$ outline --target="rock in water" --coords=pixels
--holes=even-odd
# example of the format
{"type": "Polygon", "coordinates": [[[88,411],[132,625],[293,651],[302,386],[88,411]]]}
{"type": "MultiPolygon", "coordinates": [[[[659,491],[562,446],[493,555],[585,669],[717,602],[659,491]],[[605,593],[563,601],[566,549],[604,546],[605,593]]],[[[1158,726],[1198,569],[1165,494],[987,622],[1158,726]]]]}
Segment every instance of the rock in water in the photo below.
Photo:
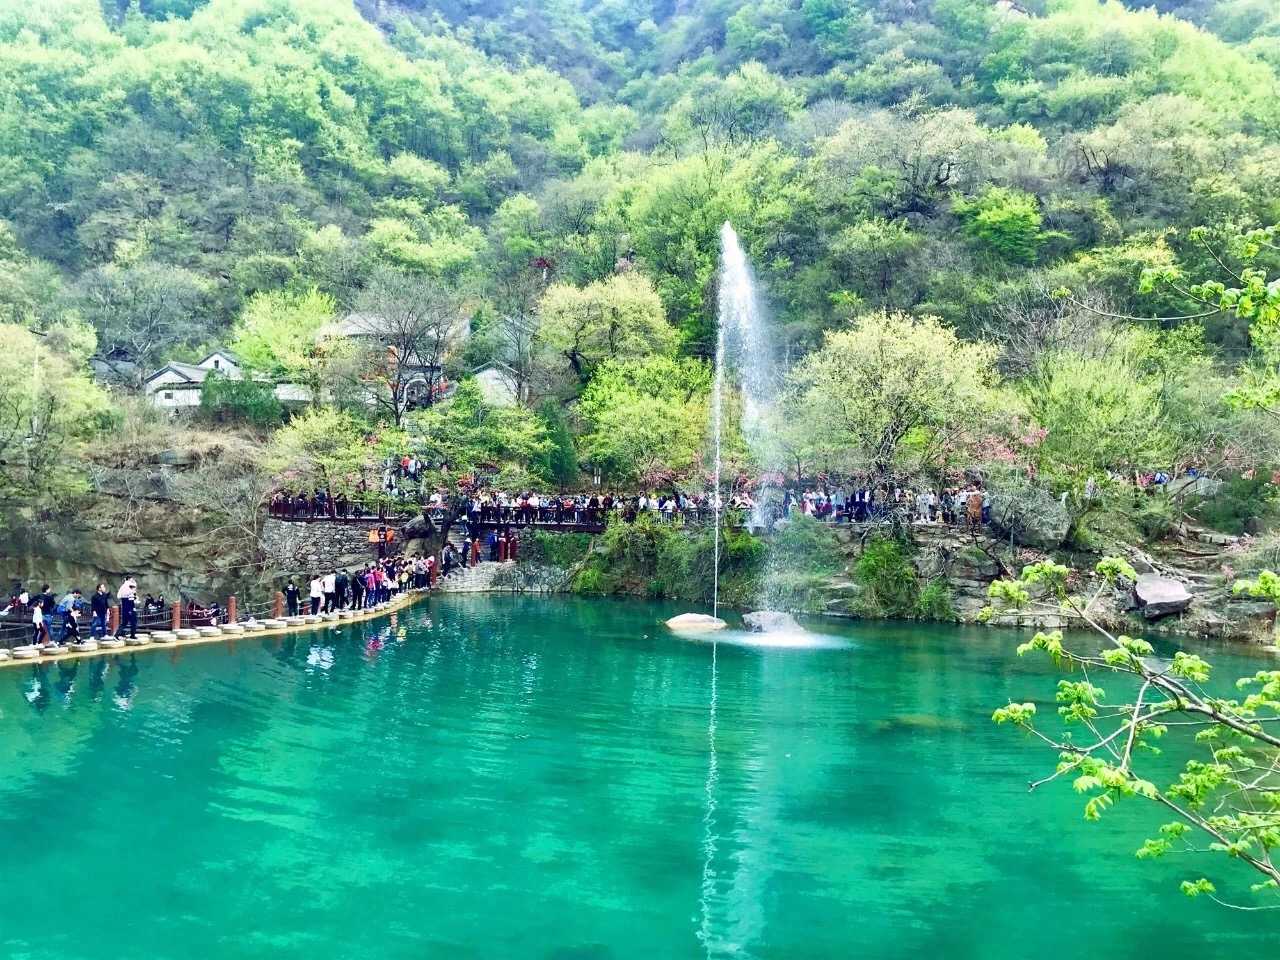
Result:
{"type": "Polygon", "coordinates": [[[777,611],[756,611],[744,615],[743,620],[748,629],[755,632],[769,633],[776,632],[798,632],[802,629],[796,620],[788,613],[777,611]]]}
{"type": "Polygon", "coordinates": [[[1168,615],[1183,612],[1191,605],[1192,597],[1183,584],[1171,579],[1152,574],[1139,576],[1134,588],[1135,602],[1146,620],[1155,620],[1168,615]]]}
{"type": "Polygon", "coordinates": [[[696,631],[710,631],[722,629],[726,626],[726,622],[720,618],[705,614],[685,613],[671,618],[666,621],[666,626],[672,630],[689,632],[696,631]]]}

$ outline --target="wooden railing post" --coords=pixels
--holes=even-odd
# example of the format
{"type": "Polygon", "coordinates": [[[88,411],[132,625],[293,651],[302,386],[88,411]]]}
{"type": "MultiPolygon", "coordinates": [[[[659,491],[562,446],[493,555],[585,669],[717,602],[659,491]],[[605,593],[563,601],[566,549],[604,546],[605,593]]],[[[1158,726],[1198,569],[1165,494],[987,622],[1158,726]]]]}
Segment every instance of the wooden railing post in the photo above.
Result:
{"type": "Polygon", "coordinates": [[[175,631],[181,628],[181,601],[176,601],[172,604],[171,611],[171,629],[175,631]]]}
{"type": "Polygon", "coordinates": [[[272,612],[272,618],[277,619],[282,617],[284,613],[285,603],[285,598],[283,592],[277,591],[274,596],[272,612]]]}
{"type": "Polygon", "coordinates": [[[236,623],[238,610],[237,603],[237,599],[235,595],[231,595],[228,600],[227,609],[227,623],[232,624],[236,623]]]}
{"type": "Polygon", "coordinates": [[[108,635],[113,635],[118,631],[120,622],[120,609],[117,605],[109,608],[108,613],[108,627],[107,631],[108,635]]]}

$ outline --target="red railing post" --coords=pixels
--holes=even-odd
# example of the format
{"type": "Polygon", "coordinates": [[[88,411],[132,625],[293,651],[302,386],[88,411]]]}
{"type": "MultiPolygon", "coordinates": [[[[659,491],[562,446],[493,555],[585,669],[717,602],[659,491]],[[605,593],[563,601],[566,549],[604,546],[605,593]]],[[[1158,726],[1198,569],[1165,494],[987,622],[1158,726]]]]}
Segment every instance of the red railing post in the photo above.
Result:
{"type": "Polygon", "coordinates": [[[228,600],[227,609],[227,624],[233,624],[237,622],[237,599],[235,595],[231,595],[228,600]]]}
{"type": "Polygon", "coordinates": [[[120,610],[118,606],[109,607],[108,616],[108,634],[113,635],[119,630],[120,618],[120,610]]]}
{"type": "Polygon", "coordinates": [[[181,601],[176,601],[172,604],[171,611],[171,629],[175,631],[181,628],[181,601]]]}
{"type": "Polygon", "coordinates": [[[272,611],[272,617],[277,620],[283,616],[285,604],[285,598],[283,592],[277,591],[274,596],[272,611]]]}
{"type": "Polygon", "coordinates": [[[519,537],[514,532],[510,537],[508,543],[508,557],[512,562],[516,562],[518,558],[518,549],[519,537]]]}

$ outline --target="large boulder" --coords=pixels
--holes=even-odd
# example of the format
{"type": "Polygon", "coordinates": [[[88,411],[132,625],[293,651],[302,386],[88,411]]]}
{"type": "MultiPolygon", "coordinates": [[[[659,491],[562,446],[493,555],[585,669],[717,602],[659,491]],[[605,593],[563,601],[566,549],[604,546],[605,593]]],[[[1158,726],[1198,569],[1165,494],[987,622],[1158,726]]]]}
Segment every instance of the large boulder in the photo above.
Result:
{"type": "Polygon", "coordinates": [[[404,539],[424,538],[434,534],[434,523],[426,516],[419,514],[412,518],[403,525],[401,533],[404,539]]]}
{"type": "Polygon", "coordinates": [[[686,613],[672,617],[666,621],[666,626],[674,631],[685,632],[704,632],[722,629],[726,626],[726,622],[720,618],[704,614],[686,613]]]}
{"type": "Polygon", "coordinates": [[[1183,612],[1191,605],[1192,597],[1184,584],[1172,579],[1153,574],[1140,575],[1134,587],[1135,602],[1144,619],[1155,620],[1166,616],[1183,612]]]}
{"type": "Polygon", "coordinates": [[[795,632],[801,629],[798,623],[790,614],[784,612],[767,610],[747,613],[743,617],[744,623],[748,629],[754,632],[768,633],[775,632],[795,632]]]}
{"type": "Polygon", "coordinates": [[[1071,524],[1071,517],[1065,506],[1046,489],[1018,472],[1004,472],[991,475],[987,482],[987,488],[992,502],[991,525],[992,532],[1001,539],[1011,539],[1018,544],[1043,550],[1057,549],[1067,537],[1071,524]]]}

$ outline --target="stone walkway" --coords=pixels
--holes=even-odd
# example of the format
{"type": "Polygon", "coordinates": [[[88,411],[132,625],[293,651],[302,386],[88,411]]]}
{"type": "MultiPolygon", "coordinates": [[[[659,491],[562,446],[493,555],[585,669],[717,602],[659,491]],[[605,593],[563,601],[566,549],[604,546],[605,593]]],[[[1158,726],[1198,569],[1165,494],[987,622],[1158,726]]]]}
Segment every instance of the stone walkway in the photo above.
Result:
{"type": "Polygon", "coordinates": [[[123,640],[118,647],[110,639],[106,643],[80,644],[58,648],[57,652],[29,647],[21,647],[0,651],[0,668],[165,649],[178,649],[193,645],[221,642],[247,637],[261,637],[327,629],[347,624],[377,619],[398,612],[425,598],[431,592],[426,589],[411,591],[387,603],[365,610],[272,619],[242,621],[234,624],[138,634],[137,639],[123,640]]]}
{"type": "Polygon", "coordinates": [[[437,590],[441,592],[468,593],[493,592],[495,588],[495,581],[503,569],[510,564],[491,561],[483,561],[477,565],[455,571],[437,584],[437,590]]]}

